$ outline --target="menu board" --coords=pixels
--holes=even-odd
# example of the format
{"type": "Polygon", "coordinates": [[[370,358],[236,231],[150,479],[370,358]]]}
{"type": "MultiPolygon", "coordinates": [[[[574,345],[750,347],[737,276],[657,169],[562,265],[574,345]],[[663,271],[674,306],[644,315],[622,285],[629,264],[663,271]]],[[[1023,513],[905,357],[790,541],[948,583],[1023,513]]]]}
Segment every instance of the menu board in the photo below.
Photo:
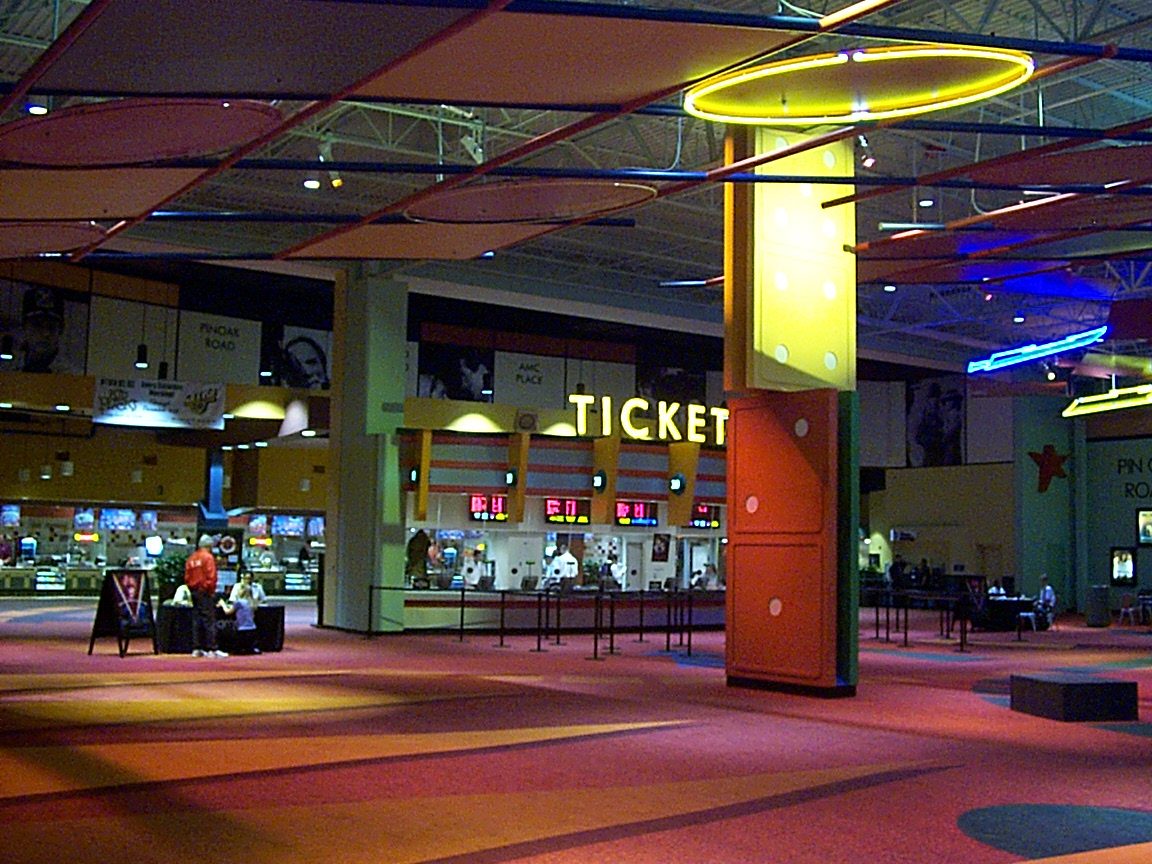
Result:
{"type": "Polygon", "coordinates": [[[555,498],[546,498],[544,502],[545,514],[545,521],[550,523],[573,524],[589,524],[591,515],[591,499],[555,498]]]}

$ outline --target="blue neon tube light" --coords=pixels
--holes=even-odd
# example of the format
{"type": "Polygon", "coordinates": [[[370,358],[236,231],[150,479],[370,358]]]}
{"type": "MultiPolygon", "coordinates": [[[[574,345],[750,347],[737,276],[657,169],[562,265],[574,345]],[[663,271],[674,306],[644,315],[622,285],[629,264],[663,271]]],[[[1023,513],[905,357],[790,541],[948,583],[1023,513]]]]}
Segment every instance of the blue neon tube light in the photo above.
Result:
{"type": "Polygon", "coordinates": [[[1086,346],[1101,340],[1107,331],[1107,325],[1091,330],[1070,335],[1059,340],[1041,344],[1034,344],[994,353],[987,358],[969,362],[967,369],[968,373],[987,372],[1086,346]]]}

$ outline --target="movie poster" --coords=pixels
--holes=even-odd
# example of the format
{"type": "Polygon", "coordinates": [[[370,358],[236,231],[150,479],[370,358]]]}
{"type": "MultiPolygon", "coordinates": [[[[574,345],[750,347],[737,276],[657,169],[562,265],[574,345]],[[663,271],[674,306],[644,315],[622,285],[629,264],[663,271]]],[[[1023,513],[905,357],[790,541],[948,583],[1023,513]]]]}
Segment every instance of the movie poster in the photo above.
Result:
{"type": "Polygon", "coordinates": [[[961,376],[947,376],[908,383],[907,393],[907,444],[908,466],[915,467],[952,466],[964,464],[965,396],[965,379],[961,376]]]}

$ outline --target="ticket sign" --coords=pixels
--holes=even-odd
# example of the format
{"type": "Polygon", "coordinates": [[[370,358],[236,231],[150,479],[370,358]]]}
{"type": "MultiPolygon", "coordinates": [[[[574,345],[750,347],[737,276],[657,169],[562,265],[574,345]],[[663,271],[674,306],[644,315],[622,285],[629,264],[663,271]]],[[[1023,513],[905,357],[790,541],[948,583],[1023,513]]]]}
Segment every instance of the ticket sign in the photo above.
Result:
{"type": "Polygon", "coordinates": [[[577,524],[589,524],[591,514],[591,499],[551,498],[546,498],[544,502],[545,510],[545,520],[550,523],[577,524]]]}
{"type": "Polygon", "coordinates": [[[617,525],[632,526],[658,526],[658,505],[650,502],[639,502],[617,501],[615,507],[615,521],[617,525]]]}
{"type": "Polygon", "coordinates": [[[698,504],[693,508],[690,526],[698,528],[719,528],[720,526],[718,507],[714,505],[698,504]]]}
{"type": "Polygon", "coordinates": [[[504,521],[508,520],[507,499],[504,495],[495,495],[473,494],[469,498],[469,508],[472,519],[476,521],[504,521]]]}

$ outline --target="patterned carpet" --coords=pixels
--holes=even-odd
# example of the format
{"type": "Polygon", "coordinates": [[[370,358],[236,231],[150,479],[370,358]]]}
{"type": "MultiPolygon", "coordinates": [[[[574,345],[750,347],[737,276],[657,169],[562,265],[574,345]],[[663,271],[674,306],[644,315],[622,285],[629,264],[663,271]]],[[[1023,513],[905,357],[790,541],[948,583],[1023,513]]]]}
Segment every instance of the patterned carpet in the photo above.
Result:
{"type": "Polygon", "coordinates": [[[489,634],[374,637],[316,629],[310,604],[290,605],[284,652],[219,660],[153,654],[137,641],[122,659],[112,638],[86,654],[95,603],[64,599],[0,601],[0,861],[84,864],[224,860],[294,864],[298,862],[519,862],[546,864],[709,862],[1003,862],[1030,860],[1093,864],[1152,861],[1152,746],[1147,723],[1066,724],[1009,711],[1006,684],[1010,674],[1071,669],[1138,683],[1142,720],[1152,721],[1152,636],[1146,628],[1088,630],[1073,618],[1047,634],[973,634],[968,652],[938,635],[931,613],[913,613],[909,646],[873,639],[871,609],[861,613],[861,685],[856,699],[823,700],[725,687],[722,633],[696,633],[692,657],[654,633],[644,644],[621,634],[616,656],[592,663],[591,635],[575,633],[535,654],[535,638],[517,637],[502,651],[489,634]]]}

